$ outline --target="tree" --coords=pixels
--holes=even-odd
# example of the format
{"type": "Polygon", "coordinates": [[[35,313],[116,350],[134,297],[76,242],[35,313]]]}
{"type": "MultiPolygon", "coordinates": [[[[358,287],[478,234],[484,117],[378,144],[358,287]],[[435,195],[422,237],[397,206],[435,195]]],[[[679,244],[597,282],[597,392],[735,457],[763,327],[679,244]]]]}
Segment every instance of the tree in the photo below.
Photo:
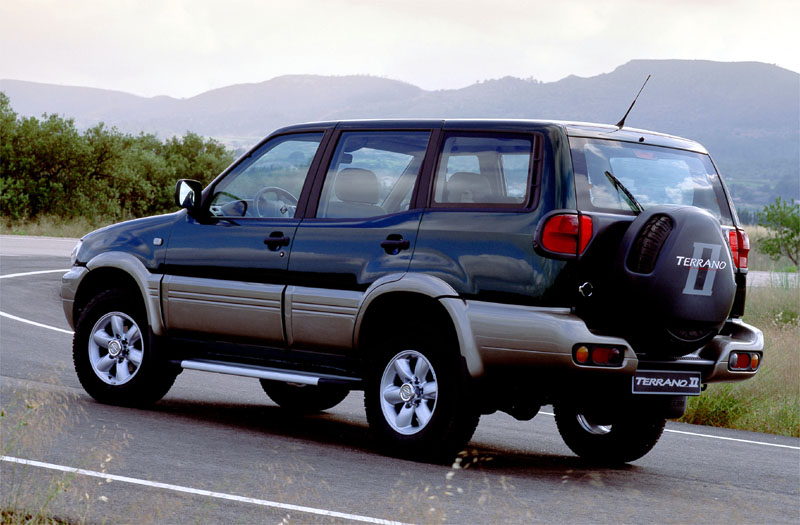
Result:
{"type": "Polygon", "coordinates": [[[777,260],[783,255],[787,256],[796,267],[800,258],[800,204],[792,198],[791,202],[785,201],[782,197],[778,197],[774,203],[767,205],[759,215],[759,224],[768,228],[768,237],[761,240],[759,244],[760,251],[770,256],[773,260],[777,260]]]}

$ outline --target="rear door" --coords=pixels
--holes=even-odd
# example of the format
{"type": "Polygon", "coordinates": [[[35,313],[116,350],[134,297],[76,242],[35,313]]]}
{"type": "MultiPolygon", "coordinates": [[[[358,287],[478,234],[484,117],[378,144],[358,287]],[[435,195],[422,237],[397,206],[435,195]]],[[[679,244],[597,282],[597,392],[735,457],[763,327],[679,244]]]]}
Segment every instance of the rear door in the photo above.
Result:
{"type": "Polygon", "coordinates": [[[463,298],[494,302],[556,306],[567,297],[562,286],[564,262],[546,258],[535,253],[532,242],[535,230],[544,214],[556,207],[567,207],[571,193],[552,172],[554,163],[544,163],[545,152],[552,149],[551,138],[544,133],[525,128],[469,129],[449,129],[446,125],[440,145],[426,210],[421,223],[411,270],[435,276],[450,284],[463,298]]]}
{"type": "Polygon", "coordinates": [[[421,172],[426,169],[426,153],[434,128],[409,125],[407,129],[380,130],[351,127],[337,130],[335,144],[309,205],[309,216],[297,228],[289,265],[291,283],[286,294],[286,326],[290,346],[299,349],[325,347],[327,352],[346,354],[351,347],[358,305],[368,287],[382,277],[393,274],[399,276],[407,271],[414,248],[422,211],[413,204],[421,172]]]}

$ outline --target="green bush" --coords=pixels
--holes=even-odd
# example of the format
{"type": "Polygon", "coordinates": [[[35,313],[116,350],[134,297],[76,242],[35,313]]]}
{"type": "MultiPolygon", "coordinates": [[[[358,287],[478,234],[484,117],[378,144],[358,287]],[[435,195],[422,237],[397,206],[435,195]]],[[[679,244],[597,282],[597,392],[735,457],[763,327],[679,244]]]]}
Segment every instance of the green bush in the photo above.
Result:
{"type": "Polygon", "coordinates": [[[191,178],[207,183],[233,161],[233,153],[223,145],[189,132],[185,136],[170,138],[163,142],[151,134],[130,135],[105,127],[102,123],[81,133],[72,120],[53,115],[43,115],[42,119],[19,117],[12,109],[8,97],[0,92],[0,213],[6,222],[13,223],[45,217],[59,217],[64,219],[105,217],[116,220],[168,212],[175,208],[172,197],[175,181],[180,178],[191,178]]]}

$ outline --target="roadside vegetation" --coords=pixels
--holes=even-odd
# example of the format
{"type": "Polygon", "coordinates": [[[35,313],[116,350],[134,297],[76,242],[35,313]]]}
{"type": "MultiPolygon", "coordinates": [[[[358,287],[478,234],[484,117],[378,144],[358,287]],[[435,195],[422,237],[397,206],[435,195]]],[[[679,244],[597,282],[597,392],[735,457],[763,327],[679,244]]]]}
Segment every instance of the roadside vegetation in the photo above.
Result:
{"type": "Polygon", "coordinates": [[[152,134],[129,135],[100,124],[80,133],[73,120],[54,115],[45,115],[40,119],[32,117],[19,117],[12,109],[8,97],[0,92],[0,216],[3,220],[3,233],[66,235],[78,236],[102,225],[126,219],[174,211],[173,195],[176,180],[182,178],[196,179],[206,184],[233,160],[233,152],[217,142],[189,132],[182,137],[173,137],[162,141],[152,134]],[[63,226],[72,223],[74,227],[63,226]]]}
{"type": "Polygon", "coordinates": [[[750,288],[747,293],[747,301],[744,321],[756,326],[763,331],[765,340],[764,358],[759,371],[753,379],[739,383],[713,383],[701,396],[690,398],[687,412],[679,421],[690,423],[800,437],[800,332],[800,289],[791,286],[787,283],[774,282],[772,287],[750,288]]]}

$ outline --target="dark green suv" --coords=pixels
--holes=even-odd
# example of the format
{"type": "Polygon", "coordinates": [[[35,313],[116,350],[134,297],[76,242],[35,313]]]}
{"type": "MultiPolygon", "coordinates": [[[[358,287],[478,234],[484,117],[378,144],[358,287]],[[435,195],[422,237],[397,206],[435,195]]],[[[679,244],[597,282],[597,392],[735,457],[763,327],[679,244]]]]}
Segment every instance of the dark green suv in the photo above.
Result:
{"type": "Polygon", "coordinates": [[[352,390],[364,390],[368,422],[379,443],[393,454],[424,459],[450,458],[468,442],[481,415],[500,410],[527,421],[545,404],[553,404],[559,429],[569,447],[582,457],[609,462],[628,462],[648,453],[660,436],[667,419],[681,416],[688,396],[699,395],[708,382],[745,380],[757,373],[764,342],[761,331],[742,322],[749,246],[727,192],[706,150],[695,142],[661,134],[613,126],[526,120],[390,120],[312,123],[284,128],[270,135],[205,187],[185,179],[176,186],[177,213],[122,223],[86,235],[73,253],[73,269],[63,277],[62,297],[66,316],[75,329],[74,360],[79,379],[89,394],[105,404],[142,405],[160,400],[183,368],[258,378],[271,399],[287,410],[310,412],[332,408],[352,390]]]}

